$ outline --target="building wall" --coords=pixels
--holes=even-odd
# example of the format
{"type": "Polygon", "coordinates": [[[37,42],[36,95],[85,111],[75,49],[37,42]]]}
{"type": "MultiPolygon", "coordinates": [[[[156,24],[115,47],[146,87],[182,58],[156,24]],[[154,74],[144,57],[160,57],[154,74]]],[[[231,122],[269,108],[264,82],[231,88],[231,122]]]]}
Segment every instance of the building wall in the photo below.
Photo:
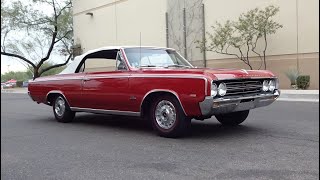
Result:
{"type": "MultiPolygon", "coordinates": [[[[208,0],[204,0],[206,10],[205,14],[206,22],[206,30],[210,32],[211,27],[216,21],[220,22],[224,22],[227,20],[235,20],[240,14],[256,7],[263,8],[269,5],[280,6],[280,11],[274,19],[284,26],[276,32],[276,34],[268,36],[267,63],[267,69],[270,70],[280,78],[280,88],[290,88],[290,80],[283,74],[291,68],[298,68],[300,73],[304,75],[311,75],[310,89],[319,89],[319,0],[310,0],[306,1],[300,0],[271,0],[267,1],[263,0],[244,0],[240,3],[238,0],[216,1],[208,0]],[[228,9],[227,14],[226,9],[228,9]]],[[[221,67],[230,68],[243,68],[248,69],[248,66],[232,56],[223,55],[211,52],[207,52],[207,66],[221,68],[221,67]]],[[[254,67],[257,68],[260,66],[260,61],[253,56],[251,60],[254,67]]],[[[260,49],[262,49],[262,44],[260,41],[260,49]]]]}
{"type": "Polygon", "coordinates": [[[141,34],[141,44],[147,46],[166,46],[166,40],[165,19],[164,15],[166,11],[166,2],[161,0],[91,0],[73,0],[74,8],[74,36],[75,44],[80,43],[83,50],[83,52],[103,46],[128,45],[140,45],[140,32],[141,34]],[[93,17],[85,14],[89,12],[93,13],[93,17]]]}
{"type": "MultiPolygon", "coordinates": [[[[319,52],[319,0],[309,0],[305,1],[301,0],[297,0],[298,6],[296,6],[296,0],[271,0],[267,1],[263,0],[244,0],[240,2],[236,0],[218,1],[208,0],[204,0],[206,12],[205,11],[206,25],[206,30],[210,32],[212,26],[216,21],[224,23],[227,20],[236,20],[240,14],[256,7],[263,8],[269,5],[280,6],[280,11],[273,19],[283,25],[283,28],[279,29],[275,34],[269,36],[267,54],[270,55],[293,54],[300,53],[310,53],[319,52]],[[298,52],[297,49],[297,36],[299,41],[298,46],[298,52]],[[297,22],[298,24],[298,34],[297,31],[297,22]],[[296,10],[296,7],[298,7],[298,12],[296,10]],[[297,19],[297,12],[299,17],[297,19]]],[[[214,53],[207,53],[209,59],[229,58],[231,57],[214,53]]]]}
{"type": "Polygon", "coordinates": [[[200,0],[167,0],[167,5],[168,27],[168,46],[175,49],[181,53],[181,55],[190,61],[194,61],[199,59],[203,59],[203,54],[197,46],[195,42],[197,40],[201,40],[203,36],[203,17],[202,6],[203,2],[200,0]]]}
{"type": "MultiPolygon", "coordinates": [[[[271,70],[279,79],[280,83],[280,89],[290,89],[290,82],[284,73],[290,68],[296,67],[296,54],[286,54],[284,55],[273,55],[267,56],[267,69],[271,70]]],[[[299,54],[299,59],[301,59],[300,64],[300,74],[305,75],[310,75],[310,85],[309,89],[319,89],[319,53],[306,53],[302,54],[299,54]]],[[[248,66],[239,60],[235,58],[226,58],[222,59],[215,59],[207,60],[207,67],[222,68],[233,68],[248,69],[248,66]]],[[[251,58],[251,64],[256,67],[259,67],[261,62],[258,58],[251,58]]],[[[193,63],[196,65],[198,63],[193,63]]]]}
{"type": "MultiPolygon", "coordinates": [[[[275,33],[268,37],[267,62],[267,69],[272,71],[280,78],[281,88],[289,88],[290,83],[284,72],[291,68],[299,68],[300,74],[311,75],[311,81],[310,89],[319,89],[319,0],[271,0],[267,1],[263,0],[228,0],[224,1],[212,0],[203,0],[205,7],[205,22],[206,31],[210,31],[212,25],[217,21],[222,23],[228,20],[235,20],[240,14],[257,7],[263,8],[269,5],[280,6],[280,11],[274,19],[284,26],[275,33]]],[[[140,31],[141,33],[141,45],[148,46],[166,46],[166,30],[165,13],[171,8],[173,0],[168,1],[160,0],[74,0],[74,35],[75,43],[80,43],[84,52],[90,49],[97,48],[102,46],[125,45],[140,45],[140,31]],[[92,12],[93,16],[86,15],[87,12],[92,12]]],[[[207,67],[213,67],[242,68],[249,69],[246,65],[233,57],[210,52],[207,52],[207,67]]],[[[203,66],[204,59],[192,59],[194,65],[203,66]]],[[[259,67],[259,60],[252,56],[251,60],[255,68],[259,67]]],[[[259,42],[260,51],[263,43],[259,42]]],[[[191,50],[195,52],[198,50],[191,50]]]]}

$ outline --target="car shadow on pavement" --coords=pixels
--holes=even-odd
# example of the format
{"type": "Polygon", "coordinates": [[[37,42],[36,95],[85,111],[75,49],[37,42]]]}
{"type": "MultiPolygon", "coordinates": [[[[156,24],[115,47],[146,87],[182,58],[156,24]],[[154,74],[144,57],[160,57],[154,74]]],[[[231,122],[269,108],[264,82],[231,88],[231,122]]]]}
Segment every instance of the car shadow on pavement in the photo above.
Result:
{"type": "MultiPolygon", "coordinates": [[[[92,125],[96,126],[110,128],[120,130],[140,132],[148,133],[152,134],[153,132],[151,125],[148,122],[138,118],[123,116],[100,115],[94,114],[89,114],[85,113],[80,115],[77,114],[75,119],[73,123],[86,124],[92,126],[92,125]]],[[[219,123],[215,122],[216,121],[213,117],[212,119],[208,119],[203,122],[194,120],[192,122],[191,128],[191,132],[183,138],[191,139],[198,138],[210,138],[231,137],[229,138],[235,137],[242,136],[246,134],[254,134],[259,131],[259,127],[258,129],[254,127],[245,125],[241,125],[234,127],[227,127],[223,126],[219,123]]]]}
{"type": "Polygon", "coordinates": [[[95,114],[81,113],[77,113],[76,117],[72,123],[78,123],[97,126],[101,126],[109,128],[120,129],[134,131],[148,132],[152,132],[152,130],[151,126],[149,126],[147,122],[139,118],[125,116],[105,115],[95,114]]]}
{"type": "Polygon", "coordinates": [[[259,132],[259,128],[254,127],[246,125],[240,125],[233,127],[227,127],[215,122],[216,121],[213,117],[212,119],[208,119],[204,122],[194,121],[192,123],[191,130],[192,128],[191,133],[189,137],[196,138],[212,138],[231,137],[229,138],[243,136],[247,134],[255,134],[255,132],[259,132]]]}

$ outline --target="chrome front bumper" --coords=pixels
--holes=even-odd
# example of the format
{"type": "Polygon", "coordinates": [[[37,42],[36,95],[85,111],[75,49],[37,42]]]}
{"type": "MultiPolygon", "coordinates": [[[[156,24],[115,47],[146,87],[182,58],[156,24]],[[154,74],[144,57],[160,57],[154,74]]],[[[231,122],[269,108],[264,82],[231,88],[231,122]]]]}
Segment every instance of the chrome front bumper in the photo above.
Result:
{"type": "Polygon", "coordinates": [[[279,90],[275,90],[273,94],[262,94],[246,96],[226,97],[219,98],[215,99],[213,97],[209,96],[206,97],[205,100],[199,103],[202,115],[205,116],[210,116],[218,114],[223,114],[232,112],[241,111],[252,109],[269,105],[275,101],[280,95],[280,91],[279,90]]]}

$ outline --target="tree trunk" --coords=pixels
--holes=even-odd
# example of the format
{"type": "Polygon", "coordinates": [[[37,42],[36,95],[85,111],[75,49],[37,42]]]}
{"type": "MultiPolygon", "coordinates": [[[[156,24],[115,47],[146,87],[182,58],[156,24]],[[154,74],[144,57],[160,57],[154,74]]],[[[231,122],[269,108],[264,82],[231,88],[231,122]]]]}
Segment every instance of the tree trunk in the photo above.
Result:
{"type": "Polygon", "coordinates": [[[34,80],[39,77],[39,70],[36,66],[36,68],[34,68],[33,73],[33,80],[34,80]]]}
{"type": "Polygon", "coordinates": [[[267,68],[266,61],[266,51],[268,44],[267,42],[266,31],[264,31],[264,35],[265,47],[263,53],[263,58],[264,66],[264,70],[268,69],[267,68]]]}

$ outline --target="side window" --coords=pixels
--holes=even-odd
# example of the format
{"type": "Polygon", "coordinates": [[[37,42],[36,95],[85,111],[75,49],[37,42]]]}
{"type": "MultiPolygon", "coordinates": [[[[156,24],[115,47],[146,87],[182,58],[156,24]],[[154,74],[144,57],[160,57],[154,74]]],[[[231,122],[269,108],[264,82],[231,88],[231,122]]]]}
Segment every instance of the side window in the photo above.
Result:
{"type": "Polygon", "coordinates": [[[122,55],[120,54],[118,49],[112,49],[108,50],[103,50],[95,52],[92,53],[85,56],[81,61],[82,61],[77,68],[76,73],[79,72],[108,72],[113,71],[126,69],[126,67],[123,61],[122,55]]]}
{"type": "Polygon", "coordinates": [[[115,59],[111,59],[95,58],[89,58],[85,61],[84,65],[85,64],[84,72],[97,72],[114,71],[116,68],[116,61],[115,59]]]}

